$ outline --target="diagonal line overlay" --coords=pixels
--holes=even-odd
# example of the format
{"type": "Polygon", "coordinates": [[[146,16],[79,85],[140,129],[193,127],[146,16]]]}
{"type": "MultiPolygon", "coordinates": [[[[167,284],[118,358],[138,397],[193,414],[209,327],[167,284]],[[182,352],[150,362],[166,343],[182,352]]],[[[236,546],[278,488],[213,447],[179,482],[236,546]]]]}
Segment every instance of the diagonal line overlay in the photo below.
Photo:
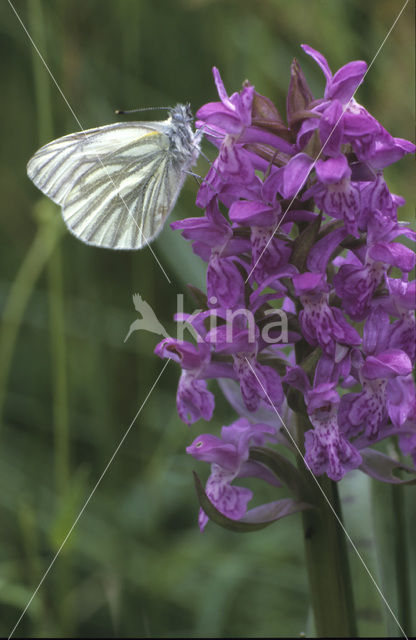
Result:
{"type": "MultiPolygon", "coordinates": [[[[61,544],[8,637],[8,640],[12,637],[54,564],[108,470],[136,421],[147,401],[165,370],[169,362],[167,360],[115,450],[61,544]]],[[[375,579],[350,536],[302,454],[297,444],[263,386],[249,360],[246,358],[247,362],[276,414],[297,450],[335,517],[378,592],[404,637],[408,640],[407,636],[378,585],[375,579]]],[[[360,83],[357,87],[349,101],[345,106],[340,116],[311,166],[312,171],[348,107],[391,33],[409,2],[406,0],[404,4],[370,63],[360,83]]],[[[41,53],[33,40],[11,1],[7,0],[10,6],[66,104],[81,130],[85,133],[84,129],[53,75],[41,53]]],[[[261,258],[283,221],[294,201],[307,180],[306,176],[279,221],[253,267],[247,277],[246,282],[248,281],[261,258]]],[[[98,153],[97,158],[117,192],[128,213],[138,228],[140,228],[122,196],[118,191],[114,181],[105,167],[98,153]]],[[[144,238],[161,270],[171,285],[171,281],[147,240],[144,238]]],[[[143,230],[139,229],[143,236],[143,230]]]]}
{"type": "MultiPolygon", "coordinates": [[[[26,34],[31,43],[41,60],[44,66],[58,90],[67,106],[81,130],[87,139],[87,136],[85,130],[55,78],[45,60],[23,22],[12,3],[11,0],[7,0],[11,8],[26,34]]],[[[126,209],[128,214],[139,230],[147,245],[169,284],[172,284],[170,279],[144,234],[142,226],[139,226],[137,222],[111,176],[103,163],[99,154],[96,154],[97,159],[100,163],[126,209]]]]}
{"type": "Polygon", "coordinates": [[[77,524],[93,496],[99,486],[120,449],[153,391],[160,379],[171,359],[168,359],[161,370],[152,386],[148,392],[140,407],[124,434],[116,448],[85,502],[54,556],[48,567],[42,577],[25,607],[8,637],[8,640],[10,640],[27,611],[58,557],[77,524]]]}
{"type": "Polygon", "coordinates": [[[318,480],[305,459],[297,443],[290,432],[263,385],[248,358],[246,357],[246,361],[269,402],[287,433],[310,474],[319,489],[346,537],[351,545],[378,592],[389,611],[399,628],[405,639],[409,640],[388,602],[377,583],[374,577],[357,548],[331,503],[324,491],[320,485],[318,480]]]}

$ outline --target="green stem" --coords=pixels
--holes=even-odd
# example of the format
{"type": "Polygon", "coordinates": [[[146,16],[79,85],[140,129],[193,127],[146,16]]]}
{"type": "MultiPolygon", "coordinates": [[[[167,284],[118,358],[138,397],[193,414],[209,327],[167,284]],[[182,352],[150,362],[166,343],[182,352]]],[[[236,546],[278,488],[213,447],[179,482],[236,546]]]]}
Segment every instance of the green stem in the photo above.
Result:
{"type": "Polygon", "coordinates": [[[27,305],[36,283],[48,260],[62,232],[62,225],[56,217],[55,207],[50,203],[43,201],[39,207],[39,214],[38,218],[39,226],[36,236],[23,261],[13,282],[3,309],[2,325],[0,336],[0,421],[2,416],[9,374],[17,338],[27,305]]]}
{"type": "Polygon", "coordinates": [[[411,634],[412,623],[411,616],[410,580],[409,567],[410,561],[408,551],[406,528],[404,493],[404,486],[391,486],[393,512],[394,542],[395,563],[398,607],[398,618],[403,629],[411,634]]]}
{"type": "MultiPolygon", "coordinates": [[[[67,350],[65,328],[64,293],[62,266],[62,252],[60,246],[57,242],[47,264],[49,303],[49,318],[53,403],[54,455],[54,471],[58,512],[62,511],[62,505],[68,505],[70,493],[70,448],[67,381],[67,350]]],[[[32,48],[35,95],[37,110],[38,131],[41,145],[53,138],[53,122],[50,79],[37,52],[32,48]]],[[[47,34],[42,2],[38,0],[32,0],[28,11],[30,31],[42,53],[47,60],[47,34]]],[[[71,584],[71,572],[69,564],[61,559],[60,577],[57,586],[59,597],[59,614],[60,623],[70,635],[72,613],[66,603],[65,597],[71,584]]]]}
{"type": "Polygon", "coordinates": [[[311,601],[313,609],[316,632],[318,636],[327,638],[350,637],[358,637],[347,545],[344,532],[341,526],[342,514],[337,484],[325,476],[319,479],[320,492],[303,460],[299,459],[298,466],[306,478],[311,488],[316,509],[302,513],[307,569],[311,601]]]}
{"type": "MultiPolygon", "coordinates": [[[[66,358],[66,350],[61,247],[57,244],[47,264],[49,295],[50,329],[53,381],[54,452],[55,480],[58,492],[62,498],[68,488],[69,472],[69,444],[66,358]]],[[[50,80],[36,51],[33,49],[33,67],[39,138],[42,143],[53,137],[53,123],[50,93],[50,80]]],[[[46,42],[45,23],[41,2],[37,0],[32,0],[29,9],[29,24],[36,41],[43,52],[46,56],[46,42]]]]}
{"type": "Polygon", "coordinates": [[[53,381],[54,446],[54,459],[56,487],[61,497],[66,494],[69,484],[70,469],[69,456],[69,431],[66,362],[67,364],[63,294],[62,261],[60,247],[57,246],[48,263],[49,299],[50,329],[53,381]]]}

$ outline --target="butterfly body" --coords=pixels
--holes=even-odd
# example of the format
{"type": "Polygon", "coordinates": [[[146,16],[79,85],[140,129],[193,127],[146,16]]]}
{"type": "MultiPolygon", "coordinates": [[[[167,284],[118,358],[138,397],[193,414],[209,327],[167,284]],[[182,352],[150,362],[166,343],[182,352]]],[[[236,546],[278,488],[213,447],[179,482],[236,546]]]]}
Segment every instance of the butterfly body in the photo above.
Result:
{"type": "Polygon", "coordinates": [[[189,169],[196,161],[200,151],[201,133],[192,131],[192,116],[188,105],[179,104],[169,111],[169,119],[159,122],[141,122],[117,123],[68,135],[53,141],[38,150],[28,163],[27,171],[30,178],[39,189],[62,207],[62,215],[69,230],[86,244],[115,249],[139,249],[157,236],[176,201],[189,169]]]}

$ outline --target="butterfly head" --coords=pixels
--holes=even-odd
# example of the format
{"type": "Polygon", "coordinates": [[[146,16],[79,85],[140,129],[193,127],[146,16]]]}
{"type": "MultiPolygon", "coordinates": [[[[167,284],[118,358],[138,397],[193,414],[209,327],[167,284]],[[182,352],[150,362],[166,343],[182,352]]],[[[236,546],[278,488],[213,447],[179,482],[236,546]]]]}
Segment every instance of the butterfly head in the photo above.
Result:
{"type": "Polygon", "coordinates": [[[169,110],[170,117],[171,117],[173,122],[180,123],[189,123],[193,122],[194,118],[191,110],[190,103],[184,104],[177,104],[176,106],[169,110]]]}

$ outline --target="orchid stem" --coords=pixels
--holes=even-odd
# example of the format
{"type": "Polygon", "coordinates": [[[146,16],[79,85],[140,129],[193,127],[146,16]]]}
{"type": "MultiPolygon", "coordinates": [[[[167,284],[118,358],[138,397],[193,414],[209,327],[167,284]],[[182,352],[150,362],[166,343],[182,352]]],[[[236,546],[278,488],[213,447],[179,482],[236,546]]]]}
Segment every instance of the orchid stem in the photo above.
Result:
{"type": "Polygon", "coordinates": [[[412,623],[411,618],[410,581],[409,568],[409,560],[406,530],[405,507],[404,495],[403,491],[404,487],[391,485],[393,511],[394,541],[395,564],[398,607],[398,618],[404,630],[410,633],[412,623]]]}
{"type": "Polygon", "coordinates": [[[303,460],[299,458],[299,468],[304,472],[309,484],[314,483],[313,493],[316,509],[302,512],[307,571],[316,632],[319,637],[329,638],[348,637],[358,637],[351,577],[347,545],[344,532],[333,512],[342,523],[342,513],[337,484],[325,476],[319,479],[320,491],[312,480],[303,460]]]}

